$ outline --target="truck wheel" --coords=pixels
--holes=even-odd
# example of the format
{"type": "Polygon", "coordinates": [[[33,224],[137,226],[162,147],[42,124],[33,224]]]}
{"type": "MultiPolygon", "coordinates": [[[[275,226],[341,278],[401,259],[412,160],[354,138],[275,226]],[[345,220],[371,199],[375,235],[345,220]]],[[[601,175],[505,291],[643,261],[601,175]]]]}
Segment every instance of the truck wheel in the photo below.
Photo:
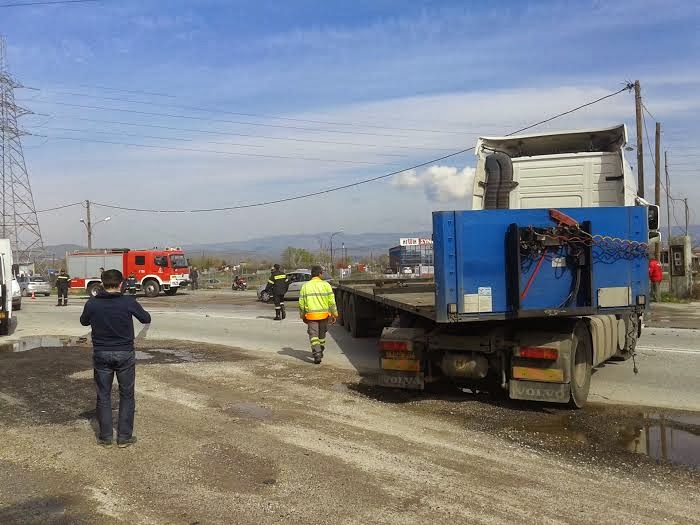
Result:
{"type": "Polygon", "coordinates": [[[160,286],[158,282],[154,280],[150,279],[144,283],[143,288],[145,295],[150,298],[157,297],[160,292],[160,286]]]}
{"type": "Polygon", "coordinates": [[[343,302],[345,294],[342,292],[338,292],[336,299],[337,306],[339,310],[339,314],[338,323],[340,326],[344,326],[345,322],[345,312],[343,308],[343,302]]]}
{"type": "Polygon", "coordinates": [[[574,332],[572,352],[570,363],[570,373],[571,377],[570,386],[571,394],[570,405],[574,408],[582,408],[585,404],[589,393],[592,370],[592,346],[589,332],[585,325],[581,322],[576,325],[574,332]]]}
{"type": "Polygon", "coordinates": [[[167,290],[164,291],[165,295],[169,296],[173,296],[177,294],[178,288],[176,287],[172,287],[167,290]]]}
{"type": "Polygon", "coordinates": [[[624,318],[625,332],[625,344],[623,350],[619,351],[614,357],[615,360],[622,361],[628,361],[634,354],[641,327],[641,322],[639,317],[636,313],[632,313],[624,318]]]}
{"type": "Polygon", "coordinates": [[[346,321],[349,325],[349,331],[353,338],[367,337],[367,328],[360,316],[360,303],[361,299],[354,295],[349,298],[348,305],[349,315],[346,321]]]}
{"type": "Polygon", "coordinates": [[[96,297],[98,293],[102,287],[102,285],[98,283],[93,283],[88,286],[87,291],[87,292],[90,297],[96,297]]]}
{"type": "Polygon", "coordinates": [[[349,302],[351,294],[347,293],[343,293],[343,316],[345,317],[344,324],[346,331],[350,332],[350,324],[351,322],[350,317],[351,313],[349,307],[349,302]]]}

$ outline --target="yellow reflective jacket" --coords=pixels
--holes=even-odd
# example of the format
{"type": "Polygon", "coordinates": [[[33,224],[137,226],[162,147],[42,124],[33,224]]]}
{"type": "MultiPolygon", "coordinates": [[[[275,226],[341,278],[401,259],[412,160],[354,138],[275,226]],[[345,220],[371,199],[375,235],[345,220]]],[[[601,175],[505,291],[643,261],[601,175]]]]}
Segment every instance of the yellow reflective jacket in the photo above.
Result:
{"type": "Polygon", "coordinates": [[[318,277],[314,277],[303,285],[300,292],[299,305],[300,317],[309,320],[319,320],[326,319],[332,315],[337,317],[338,313],[333,290],[330,284],[318,277]]]}

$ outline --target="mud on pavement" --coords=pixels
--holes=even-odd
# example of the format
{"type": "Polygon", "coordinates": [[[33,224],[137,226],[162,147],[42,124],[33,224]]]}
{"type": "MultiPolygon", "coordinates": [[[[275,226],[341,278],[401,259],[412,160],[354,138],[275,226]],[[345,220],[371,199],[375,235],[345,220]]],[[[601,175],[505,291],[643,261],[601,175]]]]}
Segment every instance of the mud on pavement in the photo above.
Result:
{"type": "MultiPolygon", "coordinates": [[[[150,342],[138,348],[136,433],[140,442],[129,449],[104,449],[95,445],[94,404],[90,349],[85,342],[65,339],[34,349],[16,347],[0,349],[0,523],[244,523],[564,523],[699,523],[698,471],[686,460],[684,466],[627,451],[619,443],[627,424],[637,420],[637,413],[615,408],[573,412],[550,407],[495,403],[490,398],[451,393],[421,394],[391,393],[365,384],[352,372],[227,348],[183,342],[150,342]]],[[[675,431],[698,435],[692,419],[675,431]]]]}

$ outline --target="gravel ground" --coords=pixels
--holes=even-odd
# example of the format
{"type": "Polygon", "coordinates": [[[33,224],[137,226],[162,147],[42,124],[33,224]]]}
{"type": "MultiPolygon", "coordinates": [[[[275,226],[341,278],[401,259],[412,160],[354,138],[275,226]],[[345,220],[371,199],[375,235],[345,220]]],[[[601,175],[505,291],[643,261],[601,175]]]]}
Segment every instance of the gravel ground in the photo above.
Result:
{"type": "MultiPolygon", "coordinates": [[[[147,342],[138,350],[136,431],[140,442],[128,449],[104,449],[95,445],[94,396],[89,346],[67,342],[65,347],[0,353],[0,523],[152,523],[156,524],[377,523],[700,523],[699,472],[694,468],[651,459],[625,450],[621,445],[637,421],[654,419],[646,411],[609,407],[577,412],[535,405],[501,404],[480,396],[456,396],[451,392],[391,394],[360,382],[354,371],[253,354],[230,348],[182,342],[147,342]]],[[[681,430],[697,436],[698,427],[692,418],[681,430]]],[[[664,416],[677,422],[693,415],[666,412],[664,416]]]]}

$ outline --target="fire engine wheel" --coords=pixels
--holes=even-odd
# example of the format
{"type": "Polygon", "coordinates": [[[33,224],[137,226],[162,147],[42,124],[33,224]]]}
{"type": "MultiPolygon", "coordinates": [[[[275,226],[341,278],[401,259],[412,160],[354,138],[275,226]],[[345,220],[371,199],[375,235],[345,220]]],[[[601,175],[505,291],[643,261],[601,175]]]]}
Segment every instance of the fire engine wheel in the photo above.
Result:
{"type": "Polygon", "coordinates": [[[160,290],[160,284],[156,281],[151,279],[147,281],[143,284],[143,289],[146,296],[150,298],[159,296],[160,290]]]}
{"type": "Polygon", "coordinates": [[[582,408],[585,404],[589,393],[592,370],[592,345],[590,335],[587,328],[583,322],[579,322],[576,326],[574,333],[572,349],[572,353],[570,361],[570,387],[571,395],[570,404],[572,408],[582,408]]]}
{"type": "Polygon", "coordinates": [[[88,295],[91,297],[96,297],[102,287],[101,284],[97,283],[93,283],[88,286],[87,291],[88,295]]]}
{"type": "Polygon", "coordinates": [[[164,292],[167,296],[173,296],[177,294],[178,288],[176,287],[172,287],[170,288],[164,292]]]}

